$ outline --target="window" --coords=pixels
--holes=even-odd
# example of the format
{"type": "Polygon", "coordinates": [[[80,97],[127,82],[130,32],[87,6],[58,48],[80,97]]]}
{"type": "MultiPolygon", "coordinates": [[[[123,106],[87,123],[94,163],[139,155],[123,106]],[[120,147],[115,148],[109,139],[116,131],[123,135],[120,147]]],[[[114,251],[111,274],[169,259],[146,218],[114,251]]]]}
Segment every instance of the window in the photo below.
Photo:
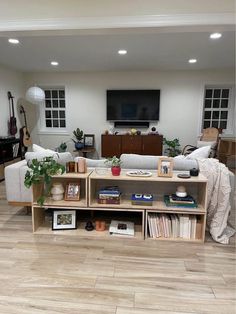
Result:
{"type": "Polygon", "coordinates": [[[41,123],[42,127],[41,129],[45,131],[59,131],[59,132],[66,129],[66,112],[65,93],[65,89],[63,88],[44,88],[45,94],[45,105],[43,111],[45,112],[41,112],[43,117],[41,123]]]}
{"type": "Polygon", "coordinates": [[[231,88],[222,87],[206,87],[205,91],[204,104],[203,117],[203,121],[202,128],[204,129],[209,127],[213,127],[223,129],[227,133],[232,132],[232,118],[233,114],[232,113],[233,107],[231,98],[232,90],[231,88]]]}

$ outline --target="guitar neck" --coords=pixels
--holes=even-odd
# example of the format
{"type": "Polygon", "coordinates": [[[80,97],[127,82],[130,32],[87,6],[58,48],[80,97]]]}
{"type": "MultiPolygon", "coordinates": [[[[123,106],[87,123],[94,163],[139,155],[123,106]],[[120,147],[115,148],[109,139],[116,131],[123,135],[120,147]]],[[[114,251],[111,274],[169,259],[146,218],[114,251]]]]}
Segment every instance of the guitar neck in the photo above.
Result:
{"type": "Polygon", "coordinates": [[[11,98],[12,112],[12,116],[15,117],[14,110],[14,105],[13,98],[11,98]]]}

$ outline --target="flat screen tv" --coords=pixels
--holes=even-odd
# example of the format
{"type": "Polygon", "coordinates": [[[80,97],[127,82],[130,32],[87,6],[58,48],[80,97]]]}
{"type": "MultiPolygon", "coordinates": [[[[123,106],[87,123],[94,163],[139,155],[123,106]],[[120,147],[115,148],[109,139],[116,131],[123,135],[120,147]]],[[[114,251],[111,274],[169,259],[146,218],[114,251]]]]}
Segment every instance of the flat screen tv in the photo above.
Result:
{"type": "Polygon", "coordinates": [[[107,90],[107,120],[110,121],[155,121],[159,120],[160,96],[160,90],[107,90]]]}

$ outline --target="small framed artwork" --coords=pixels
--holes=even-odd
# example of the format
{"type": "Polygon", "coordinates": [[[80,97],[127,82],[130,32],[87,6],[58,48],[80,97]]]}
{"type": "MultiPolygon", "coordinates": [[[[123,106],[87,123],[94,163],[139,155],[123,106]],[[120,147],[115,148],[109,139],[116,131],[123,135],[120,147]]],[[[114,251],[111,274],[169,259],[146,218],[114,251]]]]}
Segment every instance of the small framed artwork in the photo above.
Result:
{"type": "Polygon", "coordinates": [[[168,157],[160,157],[158,163],[158,176],[163,177],[172,177],[173,175],[173,159],[168,157]]]}
{"type": "Polygon", "coordinates": [[[65,200],[69,201],[70,200],[79,200],[80,198],[80,186],[79,182],[70,182],[72,183],[68,183],[66,186],[65,196],[65,200]]]}
{"type": "Polygon", "coordinates": [[[93,148],[94,146],[94,142],[95,138],[94,134],[84,134],[84,146],[87,147],[93,148]]]}
{"type": "Polygon", "coordinates": [[[76,219],[76,210],[53,210],[52,223],[52,230],[66,230],[75,229],[77,228],[76,219]]]}

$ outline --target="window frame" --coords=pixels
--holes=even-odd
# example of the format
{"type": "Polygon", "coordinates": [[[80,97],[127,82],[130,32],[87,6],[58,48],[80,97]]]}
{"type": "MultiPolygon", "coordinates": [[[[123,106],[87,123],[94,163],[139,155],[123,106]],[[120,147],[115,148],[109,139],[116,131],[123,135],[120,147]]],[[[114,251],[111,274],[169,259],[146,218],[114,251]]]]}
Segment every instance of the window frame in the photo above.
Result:
{"type": "MultiPolygon", "coordinates": [[[[65,86],[50,86],[43,85],[39,86],[45,91],[46,90],[59,90],[63,89],[65,93],[65,108],[62,109],[65,111],[65,118],[66,126],[65,128],[59,127],[46,127],[46,120],[45,115],[46,109],[47,111],[45,100],[40,106],[38,124],[38,130],[39,130],[38,134],[60,134],[67,135],[69,134],[68,129],[68,120],[67,122],[68,113],[66,97],[66,93],[67,94],[65,86]]],[[[59,107],[58,110],[59,112],[59,107]]]]}
{"type": "MultiPolygon", "coordinates": [[[[234,86],[230,84],[207,84],[203,86],[201,104],[201,113],[200,118],[199,129],[200,133],[201,133],[204,127],[204,123],[205,105],[205,100],[206,90],[209,89],[229,89],[229,93],[228,110],[224,111],[228,111],[227,124],[227,128],[222,130],[222,136],[232,136],[234,133],[235,128],[234,121],[235,108],[234,105],[234,92],[235,94],[234,86]]],[[[212,110],[208,110],[212,112],[214,108],[211,108],[213,109],[212,110]]],[[[215,108],[216,110],[219,108],[215,108]]],[[[220,107],[219,110],[220,112],[220,107]]]]}

